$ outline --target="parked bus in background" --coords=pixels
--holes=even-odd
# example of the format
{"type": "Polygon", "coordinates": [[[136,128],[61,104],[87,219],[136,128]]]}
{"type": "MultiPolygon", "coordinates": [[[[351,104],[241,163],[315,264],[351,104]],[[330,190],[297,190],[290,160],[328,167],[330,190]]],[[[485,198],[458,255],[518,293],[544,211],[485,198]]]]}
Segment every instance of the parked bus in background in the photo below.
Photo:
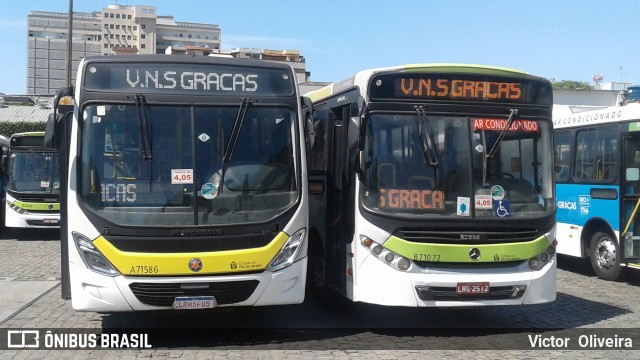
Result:
{"type": "Polygon", "coordinates": [[[518,71],[499,67],[450,64],[419,64],[361,71],[347,79],[309,93],[313,103],[315,132],[308,153],[310,201],[311,211],[309,285],[321,294],[333,288],[351,300],[384,305],[418,307],[537,304],[553,301],[556,296],[555,211],[552,157],[552,91],[550,81],[518,71]]]}
{"type": "Polygon", "coordinates": [[[0,194],[1,202],[2,206],[0,206],[0,228],[4,226],[4,220],[5,216],[4,213],[4,209],[6,190],[6,174],[5,163],[7,158],[9,146],[9,139],[1,134],[0,136],[0,194]]]}
{"type": "Polygon", "coordinates": [[[636,102],[627,105],[601,108],[558,105],[554,106],[554,134],[557,207],[557,223],[558,253],[589,259],[597,276],[606,280],[619,280],[623,266],[640,268],[640,222],[640,105],[636,102]]]}
{"type": "Polygon", "coordinates": [[[65,169],[62,204],[63,224],[61,237],[68,261],[63,258],[63,297],[71,297],[73,309],[84,311],[112,312],[169,309],[197,309],[227,306],[256,306],[300,303],[304,300],[308,219],[305,151],[300,98],[295,75],[289,65],[254,60],[158,55],[87,57],[79,65],[75,90],[63,87],[56,96],[56,100],[75,93],[73,113],[52,115],[47,126],[47,145],[57,144],[70,164],[65,169]]]}
{"type": "Polygon", "coordinates": [[[13,134],[9,140],[9,147],[3,162],[3,171],[6,175],[6,180],[4,206],[4,223],[6,227],[23,228],[55,228],[59,226],[60,218],[59,194],[60,190],[59,170],[59,156],[57,151],[53,151],[43,148],[44,132],[27,132],[13,134]]]}

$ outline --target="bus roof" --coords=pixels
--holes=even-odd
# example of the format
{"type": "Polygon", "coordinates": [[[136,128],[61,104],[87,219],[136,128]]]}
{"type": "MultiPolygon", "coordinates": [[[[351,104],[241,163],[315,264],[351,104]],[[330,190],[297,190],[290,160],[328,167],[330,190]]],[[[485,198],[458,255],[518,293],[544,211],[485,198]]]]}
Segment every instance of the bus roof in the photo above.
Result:
{"type": "Polygon", "coordinates": [[[143,55],[123,55],[101,56],[90,56],[82,59],[82,63],[89,62],[120,63],[173,63],[196,64],[210,64],[227,65],[244,66],[268,68],[285,69],[292,69],[291,65],[286,63],[252,59],[246,59],[219,57],[199,56],[176,56],[160,54],[147,54],[143,55]]]}
{"type": "Polygon", "coordinates": [[[10,137],[19,137],[36,136],[44,136],[46,132],[42,131],[33,131],[31,132],[25,132],[19,133],[15,133],[10,137]]]}
{"type": "Polygon", "coordinates": [[[640,104],[635,103],[631,103],[623,106],[601,107],[593,107],[562,105],[554,105],[553,110],[553,124],[555,129],[588,126],[592,126],[597,124],[610,123],[635,120],[640,124],[640,104]]]}
{"type": "Polygon", "coordinates": [[[521,70],[510,68],[496,66],[473,64],[447,63],[417,63],[388,67],[384,67],[364,70],[357,73],[340,81],[335,82],[324,87],[309,92],[304,95],[308,97],[314,102],[329,97],[342,91],[355,86],[359,86],[364,92],[366,87],[366,81],[372,76],[379,73],[390,72],[401,72],[405,71],[412,72],[426,72],[456,74],[485,74],[501,76],[508,76],[524,78],[539,78],[521,70]]]}

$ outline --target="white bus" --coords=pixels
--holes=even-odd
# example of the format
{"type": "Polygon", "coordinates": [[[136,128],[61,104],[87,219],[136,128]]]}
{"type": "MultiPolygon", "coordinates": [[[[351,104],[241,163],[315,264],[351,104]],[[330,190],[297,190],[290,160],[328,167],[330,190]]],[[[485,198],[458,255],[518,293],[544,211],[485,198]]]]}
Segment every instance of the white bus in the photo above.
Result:
{"type": "Polygon", "coordinates": [[[6,170],[6,159],[8,158],[9,140],[6,136],[0,135],[0,195],[2,206],[0,206],[0,227],[4,227],[5,210],[6,186],[7,179],[6,170]]]}
{"type": "Polygon", "coordinates": [[[394,306],[421,307],[537,304],[553,301],[556,296],[555,211],[552,154],[552,88],[548,80],[519,71],[497,67],[448,64],[417,64],[361,71],[344,80],[307,94],[313,102],[315,133],[308,152],[310,201],[309,285],[321,294],[334,289],[352,301],[394,306]]]}
{"type": "Polygon", "coordinates": [[[57,152],[43,148],[44,132],[25,132],[13,134],[9,140],[9,146],[3,161],[6,175],[6,189],[4,205],[4,223],[6,227],[21,228],[59,228],[60,214],[59,198],[60,194],[59,157],[57,152]]]}
{"type": "MultiPolygon", "coordinates": [[[[82,311],[112,312],[169,309],[195,309],[230,306],[255,306],[300,303],[304,298],[307,256],[308,210],[305,151],[300,96],[291,66],[263,61],[187,56],[139,55],[86,58],[79,65],[72,113],[52,115],[47,126],[47,145],[60,148],[64,158],[62,217],[63,267],[63,297],[71,297],[73,308],[82,311]]],[[[73,94],[72,88],[62,88],[55,99],[73,94]]]]}
{"type": "Polygon", "coordinates": [[[620,279],[622,267],[640,268],[640,147],[640,106],[637,102],[626,105],[602,108],[555,105],[553,115],[556,176],[558,253],[589,259],[597,277],[607,280],[620,279]]]}

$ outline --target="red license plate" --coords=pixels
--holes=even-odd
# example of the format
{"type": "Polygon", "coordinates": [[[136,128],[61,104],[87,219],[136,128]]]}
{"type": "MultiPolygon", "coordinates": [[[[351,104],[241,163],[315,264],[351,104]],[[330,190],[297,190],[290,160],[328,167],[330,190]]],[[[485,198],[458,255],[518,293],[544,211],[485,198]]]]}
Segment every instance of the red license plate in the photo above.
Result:
{"type": "Polygon", "coordinates": [[[489,282],[474,282],[470,283],[458,283],[456,289],[456,294],[466,294],[470,295],[481,294],[488,294],[490,290],[489,282]]]}

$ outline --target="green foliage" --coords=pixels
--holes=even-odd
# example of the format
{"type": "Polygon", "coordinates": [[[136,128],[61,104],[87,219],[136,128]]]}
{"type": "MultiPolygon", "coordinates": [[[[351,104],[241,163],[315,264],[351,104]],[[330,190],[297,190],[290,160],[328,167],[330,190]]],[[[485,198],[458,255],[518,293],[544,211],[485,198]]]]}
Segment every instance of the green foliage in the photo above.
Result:
{"type": "Polygon", "coordinates": [[[8,138],[15,133],[37,131],[45,131],[46,122],[9,122],[0,120],[0,134],[8,138]]]}
{"type": "Polygon", "coordinates": [[[560,90],[592,90],[593,88],[589,83],[577,81],[567,80],[563,80],[561,81],[552,83],[553,89],[560,90]]]}

